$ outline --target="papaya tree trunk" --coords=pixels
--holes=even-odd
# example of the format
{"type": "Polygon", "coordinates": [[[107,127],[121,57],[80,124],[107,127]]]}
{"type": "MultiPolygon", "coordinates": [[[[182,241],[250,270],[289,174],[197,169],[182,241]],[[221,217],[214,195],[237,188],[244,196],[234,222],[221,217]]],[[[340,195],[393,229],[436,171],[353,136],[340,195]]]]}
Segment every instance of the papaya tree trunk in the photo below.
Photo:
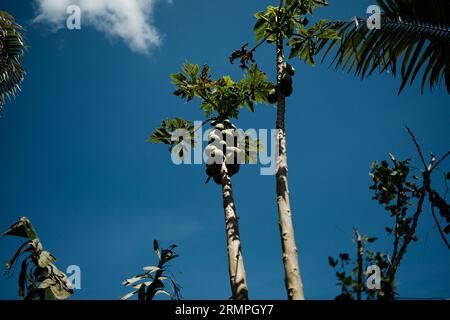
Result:
{"type": "MultiPolygon", "coordinates": [[[[285,128],[285,106],[286,99],[280,89],[279,91],[277,107],[277,119],[276,123],[277,133],[277,162],[276,185],[279,223],[281,237],[285,278],[285,284],[289,300],[304,300],[304,293],[298,260],[298,251],[296,246],[290,201],[290,197],[288,187],[288,171],[285,128]]],[[[280,84],[284,70],[285,59],[284,54],[283,40],[282,35],[278,36],[276,49],[277,57],[277,82],[280,84]]]]}
{"type": "Polygon", "coordinates": [[[229,272],[232,295],[232,299],[237,300],[248,300],[248,291],[245,268],[244,267],[238,221],[232,190],[231,180],[225,163],[224,161],[221,168],[223,203],[225,216],[226,228],[227,248],[229,264],[229,272]]]}

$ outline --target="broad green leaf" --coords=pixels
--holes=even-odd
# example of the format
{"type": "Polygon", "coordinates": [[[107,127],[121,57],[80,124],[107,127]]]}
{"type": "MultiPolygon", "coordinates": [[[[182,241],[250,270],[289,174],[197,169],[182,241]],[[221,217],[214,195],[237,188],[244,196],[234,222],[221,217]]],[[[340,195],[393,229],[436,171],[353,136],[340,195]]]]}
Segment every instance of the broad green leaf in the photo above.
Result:
{"type": "Polygon", "coordinates": [[[133,291],[121,297],[120,300],[127,300],[133,296],[134,294],[138,293],[138,290],[134,291],[133,291]]]}
{"type": "Polygon", "coordinates": [[[22,237],[30,239],[35,239],[37,238],[37,234],[29,219],[25,217],[21,217],[18,222],[17,222],[9,227],[8,230],[3,233],[2,236],[5,236],[10,235],[22,237]]]}
{"type": "Polygon", "coordinates": [[[38,262],[39,267],[44,268],[45,268],[52,264],[56,260],[54,256],[53,256],[47,251],[42,251],[39,253],[38,262]]]}
{"type": "Polygon", "coordinates": [[[163,270],[161,268],[154,266],[146,266],[148,267],[144,267],[143,270],[151,273],[155,272],[159,270],[163,270]]]}

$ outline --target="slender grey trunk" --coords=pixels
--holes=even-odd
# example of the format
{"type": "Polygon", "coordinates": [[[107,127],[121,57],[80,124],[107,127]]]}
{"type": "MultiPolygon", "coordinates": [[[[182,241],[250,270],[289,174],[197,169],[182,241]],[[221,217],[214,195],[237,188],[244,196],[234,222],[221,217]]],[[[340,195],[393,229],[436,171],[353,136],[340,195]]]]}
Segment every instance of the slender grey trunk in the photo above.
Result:
{"type": "Polygon", "coordinates": [[[232,299],[237,300],[248,300],[248,291],[245,268],[244,267],[238,221],[232,190],[232,186],[231,181],[225,162],[223,162],[221,167],[222,185],[223,202],[226,226],[227,248],[229,264],[229,270],[230,282],[232,293],[232,299]]]}
{"type": "MultiPolygon", "coordinates": [[[[287,291],[289,300],[304,300],[304,293],[298,260],[298,252],[295,241],[294,228],[293,226],[288,185],[288,170],[286,144],[285,123],[285,96],[279,91],[278,102],[276,128],[278,129],[277,134],[277,146],[278,150],[277,159],[277,164],[276,183],[279,225],[281,236],[285,277],[285,284],[287,291]]],[[[277,40],[277,44],[276,48],[277,54],[277,80],[279,84],[283,73],[285,60],[283,43],[283,39],[280,35],[277,40]]]]}

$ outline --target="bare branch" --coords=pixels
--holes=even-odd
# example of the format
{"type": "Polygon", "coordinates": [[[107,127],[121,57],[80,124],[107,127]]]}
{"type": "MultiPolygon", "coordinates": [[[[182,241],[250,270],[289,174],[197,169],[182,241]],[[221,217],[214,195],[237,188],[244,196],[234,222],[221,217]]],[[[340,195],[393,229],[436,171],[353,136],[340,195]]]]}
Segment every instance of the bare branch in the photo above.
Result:
{"type": "Polygon", "coordinates": [[[406,128],[408,131],[408,132],[412,138],[414,143],[416,147],[420,157],[423,165],[424,165],[425,170],[429,170],[427,169],[427,165],[422,153],[420,146],[417,141],[413,133],[410,128],[406,126],[406,128]]]}
{"type": "Polygon", "coordinates": [[[362,238],[355,226],[354,228],[354,232],[356,237],[357,247],[357,263],[358,267],[357,280],[357,300],[362,300],[362,292],[363,284],[362,286],[363,272],[363,253],[364,255],[363,243],[362,238]]]}
{"type": "Polygon", "coordinates": [[[432,171],[437,167],[438,167],[440,163],[441,163],[450,155],[450,151],[446,151],[448,152],[439,160],[434,164],[431,170],[432,171]]]}
{"type": "Polygon", "coordinates": [[[432,202],[431,207],[431,209],[432,215],[437,226],[441,237],[448,249],[450,250],[450,245],[446,238],[445,234],[444,233],[436,216],[435,212],[435,208],[432,202]]]}

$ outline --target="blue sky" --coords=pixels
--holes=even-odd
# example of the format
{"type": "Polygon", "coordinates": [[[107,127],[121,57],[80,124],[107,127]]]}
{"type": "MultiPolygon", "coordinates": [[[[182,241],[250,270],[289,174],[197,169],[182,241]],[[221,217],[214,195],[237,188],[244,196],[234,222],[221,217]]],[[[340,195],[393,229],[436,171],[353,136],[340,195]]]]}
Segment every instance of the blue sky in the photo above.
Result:
{"type": "MultiPolygon", "coordinates": [[[[174,96],[168,75],[178,70],[185,59],[201,64],[208,63],[217,77],[226,73],[239,80],[243,71],[227,62],[229,53],[244,43],[253,41],[253,14],[274,1],[219,1],[201,0],[157,2],[152,13],[151,24],[161,37],[160,46],[154,46],[150,39],[140,50],[112,32],[106,32],[93,22],[78,31],[57,30],[48,22],[35,23],[37,1],[0,0],[0,8],[11,13],[25,28],[29,48],[24,61],[27,76],[20,94],[15,101],[7,103],[0,125],[0,228],[5,229],[20,216],[29,216],[38,231],[45,247],[57,257],[61,270],[74,263],[82,269],[82,287],[73,299],[116,299],[127,292],[120,282],[156,261],[151,249],[153,239],[159,239],[163,245],[178,244],[179,259],[174,261],[174,272],[182,286],[184,299],[221,299],[229,297],[224,221],[220,188],[213,184],[205,185],[204,166],[174,166],[165,147],[146,143],[147,137],[163,118],[179,116],[197,120],[203,118],[196,102],[186,104],[174,96]]],[[[352,227],[357,226],[361,232],[382,238],[375,248],[389,250],[384,227],[389,222],[388,214],[371,199],[369,167],[373,160],[383,160],[391,151],[401,158],[412,158],[418,168],[416,152],[404,128],[410,125],[426,150],[441,154],[449,149],[450,98],[443,88],[420,95],[418,85],[406,89],[402,96],[396,96],[399,82],[388,75],[376,76],[362,81],[322,64],[312,68],[295,61],[298,72],[295,78],[295,92],[288,101],[287,121],[290,192],[306,298],[331,299],[338,293],[333,270],[328,266],[327,257],[343,251],[353,252],[352,227]]],[[[252,299],[285,299],[278,227],[274,176],[259,176],[259,167],[245,167],[233,180],[250,294],[252,299]]],[[[442,243],[428,210],[423,215],[418,234],[419,240],[408,252],[398,277],[399,292],[402,297],[450,297],[450,255],[442,243]]],[[[364,16],[370,1],[331,1],[330,7],[316,11],[316,17],[346,19],[355,15],[364,16]]],[[[255,113],[243,112],[238,124],[243,128],[274,128],[276,116],[274,106],[260,105],[255,113]]],[[[256,55],[259,66],[274,80],[274,47],[264,46],[256,55]]],[[[0,277],[0,299],[15,299],[17,295],[17,274],[12,278],[0,277]]],[[[7,261],[22,240],[11,237],[0,240],[0,261],[7,261]]],[[[437,186],[443,186],[443,179],[436,178],[437,186]]]]}

